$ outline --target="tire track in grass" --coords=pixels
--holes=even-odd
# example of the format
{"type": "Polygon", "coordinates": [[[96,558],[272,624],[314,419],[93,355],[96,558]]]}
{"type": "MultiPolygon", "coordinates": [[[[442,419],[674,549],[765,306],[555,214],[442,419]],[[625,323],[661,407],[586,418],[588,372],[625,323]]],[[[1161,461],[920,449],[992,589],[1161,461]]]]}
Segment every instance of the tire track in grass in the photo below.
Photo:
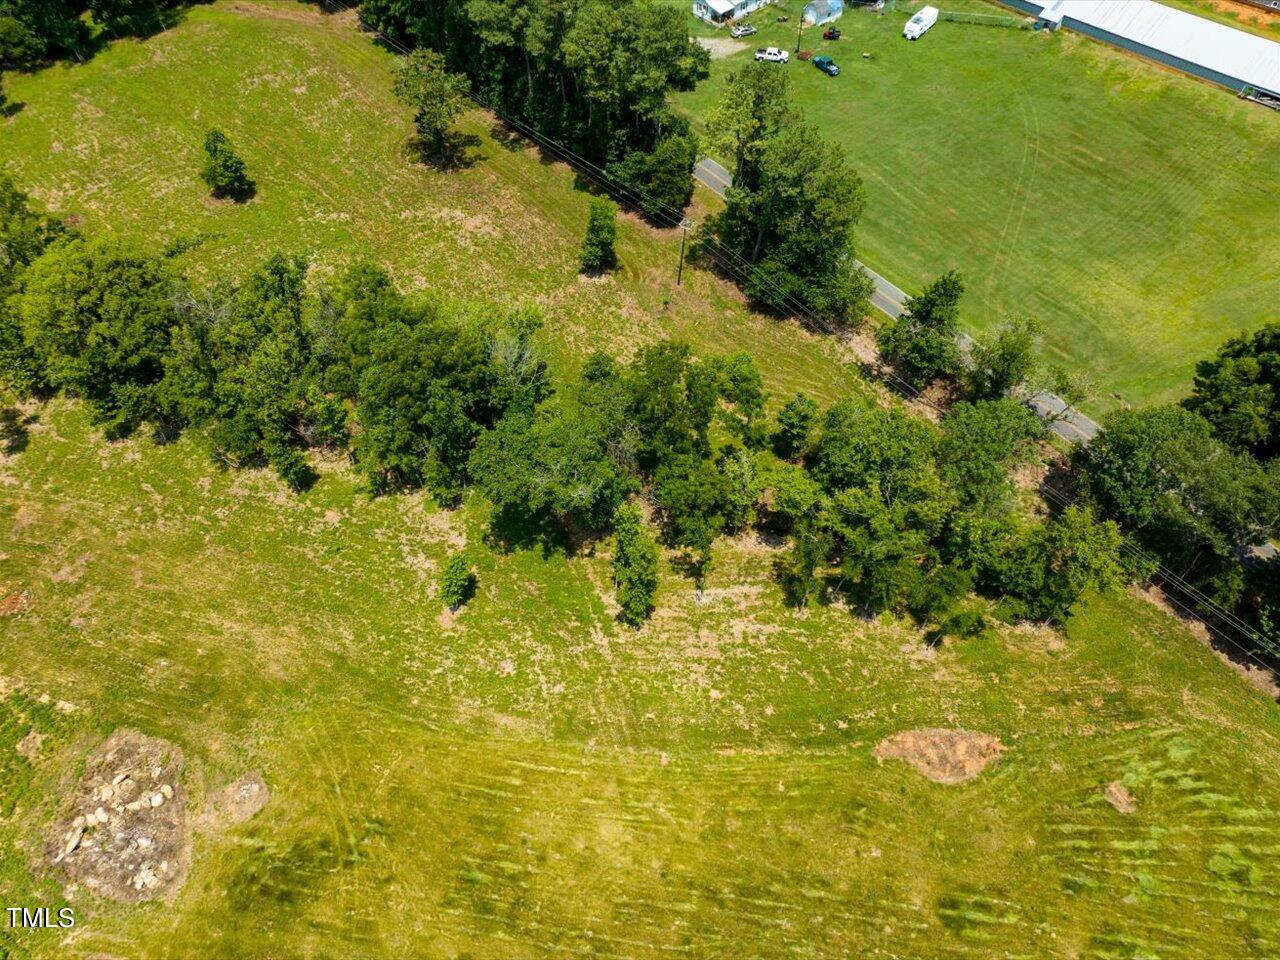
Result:
{"type": "Polygon", "coordinates": [[[1019,102],[1023,122],[1024,136],[1022,156],[1017,176],[1010,194],[1010,198],[1003,225],[993,247],[993,255],[987,275],[983,296],[984,307],[989,311],[994,311],[992,299],[996,283],[996,277],[1004,256],[1005,242],[1018,207],[1019,193],[1023,188],[1028,166],[1034,164],[1033,151],[1026,99],[1022,98],[1019,102]]]}

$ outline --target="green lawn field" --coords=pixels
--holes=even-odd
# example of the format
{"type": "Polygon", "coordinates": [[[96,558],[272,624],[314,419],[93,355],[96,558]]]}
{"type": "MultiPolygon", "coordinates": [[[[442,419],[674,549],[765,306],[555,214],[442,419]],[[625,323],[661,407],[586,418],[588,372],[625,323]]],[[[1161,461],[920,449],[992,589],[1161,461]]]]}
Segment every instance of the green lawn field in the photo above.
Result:
{"type": "MultiPolygon", "coordinates": [[[[838,140],[866,181],[870,201],[858,235],[864,261],[910,292],[947,269],[960,269],[968,283],[965,323],[976,332],[1014,314],[1037,315],[1047,325],[1046,353],[1054,360],[1091,374],[1101,389],[1097,407],[1174,399],[1187,391],[1194,363],[1231,334],[1276,318],[1280,294],[1280,185],[1280,116],[1212,87],[1068,32],[1050,34],[944,22],[915,44],[900,37],[906,13],[851,10],[838,21],[845,38],[828,44],[810,30],[803,46],[834,56],[844,73],[833,79],[794,58],[789,66],[797,103],[829,135],[838,140]]],[[[701,118],[722,92],[724,75],[747,62],[752,47],[769,44],[795,49],[799,2],[781,3],[792,21],[776,25],[774,7],[755,16],[762,29],[734,55],[714,60],[713,79],[682,99],[685,109],[701,118]]],[[[943,7],[1008,15],[1008,7],[955,1],[943,7]]]]}
{"type": "Polygon", "coordinates": [[[161,449],[142,439],[108,445],[91,434],[79,408],[61,401],[42,413],[25,450],[0,464],[0,586],[31,591],[29,609],[0,621],[0,798],[0,891],[6,904],[62,904],[57,884],[31,868],[62,781],[93,743],[124,724],[179,744],[193,803],[252,769],[271,786],[269,805],[247,825],[197,835],[190,876],[176,900],[129,907],[78,895],[75,930],[0,935],[17,957],[723,957],[1262,957],[1280,952],[1280,712],[1166,615],[1129,596],[1091,603],[1065,632],[1005,629],[932,651],[914,630],[832,608],[789,614],[771,574],[772,549],[750,540],[720,543],[705,594],[666,567],[656,619],[636,633],[612,619],[607,544],[570,558],[527,548],[504,554],[482,545],[487,513],[477,501],[446,514],[417,495],[369,500],[349,471],[335,464],[303,499],[264,473],[220,474],[188,439],[161,449]],[[871,752],[880,738],[917,726],[958,726],[999,736],[1008,750],[977,782],[933,785],[896,760],[880,765],[871,752]],[[481,590],[460,615],[445,617],[433,593],[441,560],[465,541],[474,552],[481,590]],[[1126,783],[1139,809],[1121,815],[1102,796],[1108,782],[1126,783]],[[13,751],[30,728],[49,734],[34,765],[13,751]],[[69,714],[40,704],[41,696],[70,705],[69,714]]]}
{"type": "MultiPolygon", "coordinates": [[[[64,893],[41,866],[41,842],[88,750],[123,725],[180,746],[193,815],[224,785],[257,770],[272,790],[269,804],[247,824],[197,829],[188,880],[172,900],[126,906],[76,893],[73,930],[0,931],[0,956],[19,958],[759,958],[1241,958],[1280,955],[1280,709],[1170,616],[1135,595],[1092,599],[1064,631],[1004,627],[932,649],[913,627],[834,606],[789,612],[771,572],[777,548],[751,537],[719,542],[704,592],[664,561],[657,613],[637,632],[616,623],[607,540],[572,554],[487,545],[488,509],[478,497],[446,512],[420,494],[371,499],[345,462],[320,463],[316,486],[296,497],[268,472],[218,470],[195,439],[103,441],[76,402],[60,399],[7,420],[0,456],[0,601],[26,591],[25,610],[0,602],[0,892],[4,905],[62,906],[64,893]],[[959,727],[1000,737],[1006,752],[974,782],[944,786],[872,753],[880,739],[916,727],[959,727]],[[465,547],[479,572],[479,593],[459,614],[444,613],[435,592],[443,558],[465,547]],[[1103,795],[1113,781],[1132,793],[1137,810],[1122,814],[1103,795]]],[[[321,274],[358,252],[389,264],[402,282],[477,298],[530,294],[551,311],[542,347],[563,368],[597,345],[612,349],[675,332],[706,349],[749,348],[777,391],[803,385],[828,398],[860,387],[831,343],[744,310],[729,288],[696,269],[676,291],[666,269],[674,238],[628,221],[622,232],[623,275],[605,284],[579,282],[572,261],[587,202],[570,174],[468,117],[476,162],[455,174],[424,170],[401,152],[408,124],[388,96],[387,57],[346,22],[293,3],[200,6],[173,32],[13,82],[26,106],[0,129],[0,151],[43,200],[84,219],[84,229],[117,229],[159,243],[204,234],[182,261],[192,270],[241,269],[274,244],[311,252],[321,274]],[[246,207],[205,204],[191,174],[200,129],[216,120],[244,144],[261,196],[246,207]]]]}
{"type": "Polygon", "coordinates": [[[233,1],[191,8],[181,27],[143,42],[120,41],[84,64],[61,64],[37,74],[6,76],[7,89],[22,107],[0,123],[0,162],[47,207],[70,216],[86,230],[115,230],[155,245],[199,242],[178,261],[198,277],[241,273],[276,249],[310,256],[315,278],[325,278],[356,257],[387,264],[402,287],[491,302],[537,303],[549,316],[543,344],[555,362],[572,364],[597,347],[624,353],[662,336],[678,335],[703,349],[752,351],[775,387],[829,397],[851,390],[852,379],[838,347],[794,326],[747,310],[735,288],[700,270],[686,271],[682,288],[675,284],[680,245],[679,230],[654,230],[629,217],[620,225],[620,271],[600,281],[579,277],[577,258],[591,196],[570,170],[507,135],[479,111],[463,119],[472,166],[444,173],[414,160],[410,116],[391,96],[390,55],[356,30],[352,14],[327,16],[296,0],[233,1]],[[204,133],[216,125],[231,137],[258,185],[258,195],[246,205],[211,200],[198,177],[204,133]]]}

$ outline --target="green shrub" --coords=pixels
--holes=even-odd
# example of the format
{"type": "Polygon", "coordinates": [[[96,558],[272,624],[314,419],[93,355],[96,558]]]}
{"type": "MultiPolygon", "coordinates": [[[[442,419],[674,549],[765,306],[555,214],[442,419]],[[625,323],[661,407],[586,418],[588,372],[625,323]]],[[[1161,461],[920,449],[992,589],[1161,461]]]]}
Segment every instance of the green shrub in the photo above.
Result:
{"type": "Polygon", "coordinates": [[[477,578],[463,553],[454,553],[446,563],[442,572],[440,597],[446,606],[456,609],[468,602],[474,596],[477,585],[477,578]]]}
{"type": "Polygon", "coordinates": [[[610,269],[617,264],[614,247],[616,236],[616,221],[617,205],[606,199],[595,199],[591,201],[587,228],[580,254],[582,268],[589,272],[598,272],[610,269]]]}
{"type": "Polygon", "coordinates": [[[645,530],[639,510],[633,504],[625,503],[616,508],[614,518],[616,546],[613,562],[613,574],[621,620],[632,625],[638,625],[648,618],[653,610],[658,581],[658,549],[654,538],[645,530]]]}
{"type": "Polygon", "coordinates": [[[240,201],[247,199],[255,192],[254,184],[247,174],[244,161],[235,154],[229,139],[222,131],[214,129],[207,132],[204,143],[205,161],[200,177],[209,187],[215,197],[225,197],[240,201]]]}

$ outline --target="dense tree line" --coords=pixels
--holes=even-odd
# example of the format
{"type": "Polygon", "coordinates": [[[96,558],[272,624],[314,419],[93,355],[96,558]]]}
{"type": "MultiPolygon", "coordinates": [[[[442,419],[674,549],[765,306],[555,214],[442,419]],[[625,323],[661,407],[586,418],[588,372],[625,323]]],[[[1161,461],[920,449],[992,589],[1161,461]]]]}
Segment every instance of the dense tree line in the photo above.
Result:
{"type": "Polygon", "coordinates": [[[1150,554],[1194,589],[1208,612],[1229,611],[1258,627],[1266,650],[1280,656],[1280,560],[1257,557],[1254,549],[1280,535],[1280,359],[1280,324],[1273,325],[1229,339],[1213,358],[1199,363],[1192,395],[1181,404],[1115,413],[1104,419],[1102,435],[1074,457],[1081,486],[1109,516],[1115,517],[1150,554]]]}
{"type": "Polygon", "coordinates": [[[751,298],[782,311],[793,312],[802,306],[833,322],[863,315],[872,287],[864,272],[856,268],[853,230],[865,207],[865,188],[837,145],[825,140],[790,101],[788,75],[769,64],[752,63],[729,78],[728,88],[708,119],[708,129],[719,152],[733,161],[734,183],[727,193],[725,209],[707,219],[703,233],[703,249],[732,272],[745,274],[744,290],[751,298]]]}
{"type": "MultiPolygon", "coordinates": [[[[239,283],[191,284],[171,259],[114,237],[82,237],[35,213],[9,180],[0,180],[3,309],[0,313],[0,372],[8,389],[29,396],[61,391],[81,399],[108,436],[120,437],[148,426],[160,441],[189,430],[228,466],[269,465],[298,490],[313,481],[308,450],[345,450],[374,494],[422,486],[447,502],[473,486],[493,503],[495,534],[517,536],[521,530],[571,539],[615,535],[614,577],[621,619],[637,624],[652,612],[658,581],[658,539],[677,552],[688,574],[704,577],[718,537],[765,525],[793,539],[778,572],[794,603],[841,598],[869,611],[897,610],[941,630],[965,632],[981,619],[965,601],[974,588],[999,596],[1006,615],[1061,620],[1085,591],[1119,581],[1118,530],[1078,510],[1041,524],[1020,508],[1008,471],[1031,454],[1039,423],[1018,403],[1005,399],[958,405],[939,428],[894,408],[845,400],[826,411],[801,394],[769,418],[761,374],[746,353],[697,358],[685,344],[669,341],[644,346],[627,362],[595,353],[576,375],[554,388],[533,344],[542,317],[531,310],[496,311],[401,295],[383,269],[358,262],[329,283],[310,282],[305,261],[274,253],[239,283]]],[[[458,557],[444,573],[441,596],[456,606],[475,588],[469,566],[458,557]]]]}
{"type": "Polygon", "coordinates": [[[692,169],[698,152],[688,121],[673,112],[667,102],[670,91],[688,90],[709,74],[709,53],[688,37],[685,10],[636,0],[535,0],[514,4],[499,0],[364,0],[361,16],[378,30],[401,43],[438,52],[448,70],[466,76],[480,100],[606,169],[612,178],[644,193],[643,210],[659,222],[671,222],[687,204],[693,190],[692,169]]]}
{"type": "Polygon", "coordinates": [[[67,56],[83,57],[90,49],[96,37],[147,36],[170,24],[176,9],[184,5],[187,0],[0,0],[0,70],[29,68],[49,60],[67,56]]]}
{"type": "MultiPolygon", "coordinates": [[[[1193,590],[1206,614],[1227,610],[1261,628],[1267,648],[1280,655],[1280,561],[1260,562],[1252,550],[1280,533],[1280,325],[1272,324],[1252,334],[1231,338],[1213,358],[1198,365],[1193,393],[1183,404],[1115,412],[1104,418],[1098,438],[1074,450],[1069,465],[1071,484],[1094,512],[1115,521],[1138,550],[1135,573],[1149,575],[1161,565],[1193,590]]],[[[967,356],[958,346],[958,315],[964,283],[958,275],[948,272],[907,302],[905,313],[881,327],[877,341],[883,357],[912,388],[923,388],[938,380],[948,381],[959,395],[972,399],[1028,395],[1040,389],[1050,389],[1077,403],[1084,390],[1080,384],[1036,360],[1038,326],[1032,321],[1014,320],[980,338],[967,356]]]]}

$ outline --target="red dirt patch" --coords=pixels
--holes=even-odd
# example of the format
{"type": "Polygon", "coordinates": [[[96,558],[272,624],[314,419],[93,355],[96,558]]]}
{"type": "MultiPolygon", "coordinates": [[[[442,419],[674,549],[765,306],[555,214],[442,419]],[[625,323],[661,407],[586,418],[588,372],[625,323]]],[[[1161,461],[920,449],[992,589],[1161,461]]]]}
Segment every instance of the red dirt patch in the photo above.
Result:
{"type": "Polygon", "coordinates": [[[897,759],[907,762],[921,775],[934,782],[946,784],[958,784],[973,780],[1004,751],[1004,747],[998,738],[986,734],[956,729],[932,728],[922,728],[901,732],[883,740],[875,747],[874,754],[878,760],[897,759]]]}
{"type": "Polygon", "coordinates": [[[30,590],[20,590],[9,594],[0,601],[0,616],[10,616],[24,611],[30,606],[30,590]]]}

